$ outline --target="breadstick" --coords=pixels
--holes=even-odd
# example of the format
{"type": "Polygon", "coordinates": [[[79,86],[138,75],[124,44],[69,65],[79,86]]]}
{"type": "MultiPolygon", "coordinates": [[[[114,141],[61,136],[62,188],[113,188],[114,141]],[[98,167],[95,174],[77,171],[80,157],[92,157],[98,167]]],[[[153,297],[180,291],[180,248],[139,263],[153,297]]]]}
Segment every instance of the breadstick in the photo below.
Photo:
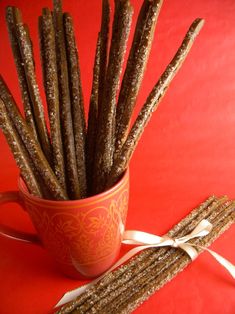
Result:
{"type": "Polygon", "coordinates": [[[39,30],[41,46],[40,53],[41,51],[41,58],[44,77],[44,85],[47,101],[49,115],[50,127],[50,134],[52,147],[53,159],[53,168],[56,176],[62,187],[66,190],[65,166],[64,161],[64,156],[62,140],[60,120],[60,111],[59,96],[58,83],[57,70],[56,55],[55,36],[53,20],[49,9],[45,8],[43,11],[42,17],[39,18],[39,30]]]}
{"type": "Polygon", "coordinates": [[[126,68],[121,86],[117,107],[116,120],[115,141],[116,139],[114,157],[118,155],[126,139],[131,117],[136,100],[144,74],[152,44],[156,24],[163,0],[145,0],[141,8],[138,18],[132,45],[128,59],[126,68]]]}
{"type": "Polygon", "coordinates": [[[71,199],[79,199],[81,196],[79,186],[79,182],[77,168],[75,147],[74,140],[73,126],[71,108],[71,103],[69,87],[69,83],[66,50],[63,23],[62,5],[60,0],[53,0],[54,8],[53,12],[55,28],[56,39],[57,59],[57,67],[60,93],[61,115],[62,136],[64,151],[68,193],[71,199]]]}
{"type": "Polygon", "coordinates": [[[79,61],[75,38],[73,23],[72,17],[68,13],[64,13],[64,25],[67,54],[68,63],[69,81],[71,101],[73,121],[73,127],[75,146],[77,165],[80,193],[82,198],[86,197],[87,192],[86,171],[85,148],[86,130],[83,99],[81,83],[79,61]]]}
{"type": "Polygon", "coordinates": [[[98,193],[104,190],[106,182],[106,178],[110,171],[113,159],[115,122],[116,101],[116,97],[119,85],[119,81],[126,48],[127,40],[129,35],[131,22],[132,20],[133,9],[128,0],[119,0],[115,2],[115,12],[113,26],[112,39],[110,51],[109,60],[103,97],[99,115],[99,124],[96,148],[96,152],[94,172],[94,184],[93,189],[94,193],[98,193]]]}
{"type": "Polygon", "coordinates": [[[13,10],[13,7],[7,7],[6,10],[6,19],[11,46],[17,71],[20,88],[24,107],[24,111],[27,124],[29,125],[33,133],[34,137],[38,140],[38,136],[37,134],[36,127],[30,95],[28,89],[26,77],[25,75],[23,63],[18,42],[15,26],[13,10]]]}
{"type": "Polygon", "coordinates": [[[110,13],[110,5],[109,0],[102,0],[102,15],[101,19],[100,38],[100,57],[99,82],[98,103],[98,108],[101,108],[102,104],[104,88],[105,88],[105,82],[106,74],[108,59],[108,41],[109,33],[110,13]]]}
{"type": "Polygon", "coordinates": [[[81,113],[81,121],[83,129],[83,132],[86,133],[86,123],[85,119],[84,102],[82,90],[81,78],[79,60],[79,56],[76,43],[74,27],[73,20],[72,16],[68,13],[63,13],[64,22],[65,36],[69,67],[70,75],[69,75],[71,82],[73,78],[77,81],[77,85],[78,86],[74,86],[74,91],[73,89],[72,94],[74,97],[78,96],[79,100],[79,106],[81,113]]]}
{"type": "Polygon", "coordinates": [[[13,8],[14,19],[15,23],[16,32],[20,49],[22,60],[24,65],[24,69],[30,96],[33,106],[34,115],[37,131],[37,132],[42,149],[50,165],[52,160],[51,150],[51,146],[46,125],[43,106],[38,86],[36,79],[35,71],[35,67],[32,52],[32,46],[30,38],[28,36],[28,32],[22,22],[21,14],[18,8],[13,8]]]}
{"type": "Polygon", "coordinates": [[[98,110],[99,86],[100,71],[101,43],[101,37],[99,32],[97,43],[94,66],[93,71],[93,75],[92,88],[89,108],[88,121],[88,125],[86,141],[86,157],[87,171],[86,169],[87,175],[87,181],[88,193],[91,193],[92,179],[93,175],[94,157],[96,141],[98,110]]]}
{"type": "MultiPolygon", "coordinates": [[[[30,47],[31,51],[31,55],[33,56],[33,43],[31,38],[30,37],[30,33],[29,28],[27,24],[23,24],[25,31],[29,40],[30,47]]],[[[33,63],[35,69],[35,61],[33,57],[33,63]]]]}
{"type": "Polygon", "coordinates": [[[182,65],[190,50],[193,44],[194,40],[200,31],[204,23],[203,19],[196,19],[192,24],[189,29],[181,45],[176,54],[168,66],[153,89],[148,97],[146,102],[142,108],[119,154],[114,161],[107,185],[107,188],[113,185],[128,166],[133,153],[144,130],[144,129],[152,115],[152,114],[157,108],[160,102],[174,77],[182,65]]]}
{"type": "Polygon", "coordinates": [[[99,116],[101,112],[103,96],[105,85],[106,72],[107,68],[108,58],[108,44],[109,34],[110,12],[110,5],[109,0],[102,0],[102,10],[101,25],[99,35],[99,49],[98,47],[99,53],[96,49],[96,57],[95,64],[100,63],[94,66],[94,71],[98,72],[96,75],[93,71],[93,80],[92,93],[90,101],[90,108],[88,122],[88,129],[87,140],[88,142],[86,147],[87,153],[87,176],[89,191],[90,194],[92,194],[92,186],[94,175],[94,169],[96,140],[98,127],[99,116]],[[95,89],[97,89],[97,105],[94,104],[96,96],[95,97],[96,92],[95,89]],[[99,63],[97,57],[97,52],[99,55],[99,63]],[[97,83],[93,81],[96,79],[97,83]],[[96,83],[98,85],[96,88],[96,83]]]}
{"type": "Polygon", "coordinates": [[[0,96],[6,107],[7,111],[25,146],[38,172],[41,176],[43,180],[45,185],[53,198],[59,200],[68,200],[66,193],[60,185],[57,179],[42,151],[40,147],[36,141],[35,141],[31,131],[27,124],[23,118],[16,104],[14,99],[4,81],[0,75],[0,96]]]}
{"type": "Polygon", "coordinates": [[[42,197],[42,193],[41,188],[35,177],[33,166],[30,160],[30,158],[18,134],[9,117],[5,105],[0,97],[0,127],[2,130],[8,143],[18,167],[19,167],[21,175],[25,182],[30,193],[38,197],[42,197]]]}

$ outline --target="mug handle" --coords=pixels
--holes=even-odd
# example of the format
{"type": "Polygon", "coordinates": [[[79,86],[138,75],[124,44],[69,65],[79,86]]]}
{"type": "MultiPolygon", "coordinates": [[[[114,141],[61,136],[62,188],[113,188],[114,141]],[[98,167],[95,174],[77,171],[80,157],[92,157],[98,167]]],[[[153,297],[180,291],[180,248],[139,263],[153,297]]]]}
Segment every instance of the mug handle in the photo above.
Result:
{"type": "MultiPolygon", "coordinates": [[[[41,245],[39,237],[35,234],[34,234],[18,231],[10,227],[0,224],[0,235],[8,238],[23,242],[41,245]]],[[[1,204],[10,203],[17,203],[21,206],[22,206],[22,202],[18,191],[10,191],[8,192],[1,192],[0,195],[0,206],[1,204]]]]}

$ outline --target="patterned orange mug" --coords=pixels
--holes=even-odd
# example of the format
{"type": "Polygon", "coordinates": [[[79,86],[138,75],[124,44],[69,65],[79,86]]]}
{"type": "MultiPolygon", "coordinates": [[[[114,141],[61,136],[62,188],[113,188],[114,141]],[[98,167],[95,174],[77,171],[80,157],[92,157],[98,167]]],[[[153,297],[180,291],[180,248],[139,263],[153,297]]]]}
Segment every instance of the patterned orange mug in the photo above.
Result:
{"type": "Polygon", "coordinates": [[[128,206],[129,190],[129,172],[127,171],[118,183],[108,190],[100,194],[85,199],[66,201],[56,201],[41,199],[34,196],[29,193],[22,179],[19,179],[19,191],[15,192],[5,192],[0,194],[0,204],[8,202],[17,202],[24,208],[29,215],[38,234],[23,233],[0,224],[0,235],[17,240],[24,241],[41,245],[50,253],[64,274],[74,278],[94,277],[99,275],[105,271],[114,263],[118,256],[120,249],[122,237],[125,228],[125,224],[128,206]]]}

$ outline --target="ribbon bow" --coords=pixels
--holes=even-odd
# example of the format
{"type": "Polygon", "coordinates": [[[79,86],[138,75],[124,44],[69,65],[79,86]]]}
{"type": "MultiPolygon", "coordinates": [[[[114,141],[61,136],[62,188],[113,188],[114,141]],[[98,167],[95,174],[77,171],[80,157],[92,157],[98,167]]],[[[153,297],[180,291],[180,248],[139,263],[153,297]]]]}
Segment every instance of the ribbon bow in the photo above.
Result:
{"type": "Polygon", "coordinates": [[[129,251],[123,256],[109,269],[102,275],[91,282],[76,289],[66,293],[62,298],[56,305],[56,307],[63,305],[68,302],[72,301],[72,300],[80,295],[96,283],[113,270],[121,265],[127,261],[136,254],[141,251],[148,248],[161,247],[169,246],[171,247],[180,248],[186,252],[190,257],[193,261],[198,256],[198,252],[196,248],[202,249],[210,253],[221,265],[225,267],[235,280],[235,266],[227,260],[215,252],[202,246],[193,244],[188,242],[194,238],[201,237],[205,236],[209,234],[213,227],[209,221],[204,219],[199,223],[191,233],[185,236],[178,238],[173,238],[166,236],[160,237],[156,235],[151,234],[140,231],[135,231],[129,230],[124,232],[123,237],[122,243],[132,245],[139,245],[129,251]]]}

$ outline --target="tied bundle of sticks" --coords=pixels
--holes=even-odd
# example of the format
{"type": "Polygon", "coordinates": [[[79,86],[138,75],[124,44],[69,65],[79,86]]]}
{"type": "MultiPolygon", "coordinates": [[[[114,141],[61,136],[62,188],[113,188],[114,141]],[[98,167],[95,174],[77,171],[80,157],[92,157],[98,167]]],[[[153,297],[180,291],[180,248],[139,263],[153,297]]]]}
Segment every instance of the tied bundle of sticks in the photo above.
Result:
{"type": "MultiPolygon", "coordinates": [[[[71,314],[100,313],[104,314],[115,313],[121,314],[130,313],[134,310],[158,290],[171,280],[192,262],[189,256],[181,249],[165,247],[167,248],[156,248],[146,249],[134,257],[129,262],[108,274],[73,301],[69,303],[60,309],[56,314],[71,314]]],[[[225,231],[235,222],[235,202],[227,199],[227,197],[219,197],[211,196],[203,203],[177,224],[167,233],[168,237],[181,237],[190,233],[198,224],[201,220],[206,219],[212,223],[213,227],[212,231],[205,237],[193,239],[190,243],[205,247],[209,246],[225,231]]]]}
{"type": "Polygon", "coordinates": [[[131,128],[131,118],[145,71],[154,36],[157,21],[163,0],[144,0],[140,10],[126,67],[119,92],[120,80],[132,21],[133,9],[129,0],[115,0],[113,23],[111,37],[109,32],[110,16],[110,0],[102,0],[102,14],[100,31],[98,35],[93,74],[93,79],[87,127],[86,125],[78,55],[76,44],[72,17],[67,13],[63,13],[61,0],[53,0],[54,7],[52,12],[49,8],[44,8],[38,22],[42,68],[47,106],[43,106],[35,72],[35,65],[32,42],[28,27],[23,21],[19,9],[9,6],[6,11],[6,20],[20,85],[25,116],[22,116],[3,78],[0,76],[0,125],[5,135],[29,192],[37,196],[56,200],[79,199],[105,191],[116,183],[127,169],[136,146],[152,114],[157,108],[168,87],[187,56],[195,39],[204,23],[202,19],[196,19],[190,27],[174,57],[152,90],[131,128]],[[47,115],[49,119],[49,133],[46,121],[47,115]]]}

